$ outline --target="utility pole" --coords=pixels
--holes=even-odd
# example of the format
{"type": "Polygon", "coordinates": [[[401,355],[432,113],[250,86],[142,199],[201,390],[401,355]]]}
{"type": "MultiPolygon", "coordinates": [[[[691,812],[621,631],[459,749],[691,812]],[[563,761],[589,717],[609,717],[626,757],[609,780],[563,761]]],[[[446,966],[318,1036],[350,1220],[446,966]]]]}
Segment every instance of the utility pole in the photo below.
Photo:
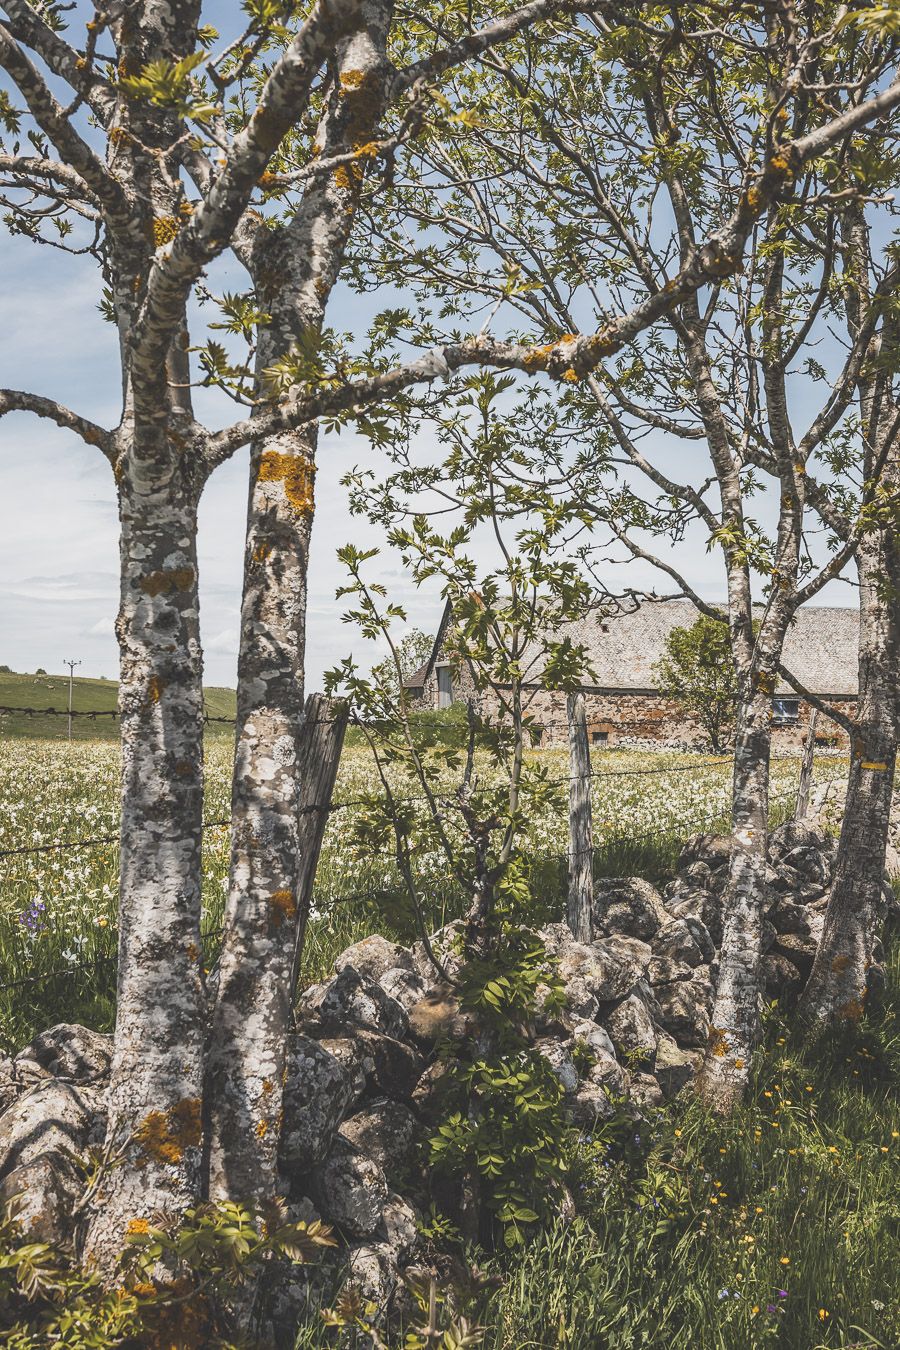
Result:
{"type": "Polygon", "coordinates": [[[79,661],[72,660],[62,662],[69,667],[68,708],[68,739],[71,743],[72,735],[72,713],[73,691],[73,676],[74,668],[82,663],[79,661]]]}

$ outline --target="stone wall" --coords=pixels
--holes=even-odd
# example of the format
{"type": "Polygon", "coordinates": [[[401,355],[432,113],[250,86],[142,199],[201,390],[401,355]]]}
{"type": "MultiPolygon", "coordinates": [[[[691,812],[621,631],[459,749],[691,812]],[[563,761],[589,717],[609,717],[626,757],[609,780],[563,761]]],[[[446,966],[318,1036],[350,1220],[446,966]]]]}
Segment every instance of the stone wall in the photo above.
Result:
{"type": "MultiPolygon", "coordinates": [[[[697,719],[653,689],[624,692],[616,690],[584,690],[589,737],[595,747],[638,746],[708,750],[708,741],[697,719]]],[[[564,746],[567,742],[566,696],[563,692],[534,688],[528,693],[528,712],[543,731],[539,743],[544,746],[564,746]]],[[[800,700],[797,722],[782,725],[772,721],[773,753],[801,750],[805,742],[812,708],[805,700],[800,700]]],[[[817,723],[817,744],[822,748],[846,749],[848,739],[843,729],[820,714],[817,723]]],[[[476,695],[468,671],[453,672],[453,700],[462,701],[476,695]]],[[[436,675],[431,674],[415,706],[430,708],[438,707],[436,675]]],[[[854,716],[855,700],[845,696],[823,700],[846,716],[854,716]]],[[[497,713],[496,697],[482,695],[479,702],[483,710],[497,713]]]]}

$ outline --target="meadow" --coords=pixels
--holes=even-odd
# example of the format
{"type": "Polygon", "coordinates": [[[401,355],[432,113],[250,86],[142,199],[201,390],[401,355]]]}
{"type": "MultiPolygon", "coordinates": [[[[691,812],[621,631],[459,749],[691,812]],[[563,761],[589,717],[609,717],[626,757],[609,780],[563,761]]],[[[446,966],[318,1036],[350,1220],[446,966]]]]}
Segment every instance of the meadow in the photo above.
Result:
{"type": "MultiPolygon", "coordinates": [[[[461,1263],[479,1268],[471,1314],[483,1329],[476,1343],[488,1350],[653,1350],[745,1350],[769,1346],[792,1350],[895,1350],[900,1343],[900,1279],[896,1257],[900,1226],[900,946],[893,943],[886,1001],[842,1040],[810,1048],[770,1007],[750,1101],[726,1123],[709,1117],[689,1094],[639,1124],[624,1116],[572,1141],[570,1185],[581,1216],[543,1232],[515,1259],[460,1249],[461,1263]]],[[[114,1013],[117,786],[118,758],[115,744],[18,739],[0,743],[0,849],[44,849],[0,858],[0,1053],[18,1048],[39,1028],[67,1019],[109,1029],[114,1013]],[[90,841],[82,847],[57,849],[59,841],[90,841]]],[[[695,756],[606,750],[595,755],[593,787],[598,872],[666,877],[685,836],[695,829],[723,826],[730,790],[728,764],[695,756]]],[[[358,799],[372,783],[370,752],[352,744],[343,757],[321,863],[303,975],[315,979],[346,944],[372,931],[410,935],[392,862],[353,842],[358,799]]],[[[204,898],[209,961],[214,955],[226,880],[228,848],[228,815],[231,738],[220,734],[207,744],[204,898]]],[[[529,823],[533,888],[551,915],[562,911],[566,812],[560,804],[529,823]]],[[[435,925],[453,914],[458,901],[442,876],[440,858],[419,858],[435,925]]],[[[791,808],[798,763],[786,758],[773,763],[775,815],[791,808]]],[[[332,1333],[315,1323],[299,1332],[298,1350],[335,1345],[332,1333]]],[[[564,751],[536,752],[552,777],[568,772],[564,751]]],[[[845,762],[822,758],[818,778],[839,776],[845,762]]]]}
{"type": "MultiPolygon", "coordinates": [[[[118,799],[118,748],[115,742],[12,738],[0,742],[0,1051],[16,1048],[51,1020],[79,1020],[103,1030],[112,1026],[115,975],[118,799]]],[[[681,841],[694,830],[724,826],[730,791],[730,765],[722,760],[682,754],[605,751],[594,755],[593,801],[598,874],[637,874],[660,879],[672,870],[681,841]]],[[[354,835],[359,799],[372,787],[372,760],[365,745],[350,745],[344,751],[316,882],[315,909],[305,948],[305,976],[312,980],[328,968],[335,955],[356,938],[379,928],[410,939],[413,930],[392,857],[356,845],[354,835]]],[[[224,731],[207,739],[203,887],[207,959],[214,957],[227,877],[231,757],[231,736],[224,731]]],[[[565,808],[566,751],[534,751],[551,778],[560,780],[556,803],[528,824],[533,893],[548,917],[558,917],[564,883],[567,822],[565,808]]],[[[416,858],[418,880],[428,896],[435,928],[454,915],[461,899],[448,884],[443,856],[420,853],[416,858]]],[[[793,800],[797,761],[783,758],[773,764],[773,810],[793,800]]],[[[821,775],[841,772],[833,760],[822,760],[821,775]]]]}

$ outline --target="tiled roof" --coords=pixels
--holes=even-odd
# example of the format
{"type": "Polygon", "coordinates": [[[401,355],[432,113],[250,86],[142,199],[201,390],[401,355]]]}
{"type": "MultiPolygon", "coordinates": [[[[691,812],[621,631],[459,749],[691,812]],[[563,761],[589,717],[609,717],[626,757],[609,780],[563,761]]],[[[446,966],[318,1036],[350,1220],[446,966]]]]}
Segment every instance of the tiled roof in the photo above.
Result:
{"type": "MultiPolygon", "coordinates": [[[[653,689],[656,683],[652,668],[662,656],[666,638],[675,627],[691,627],[699,613],[689,601],[644,602],[635,612],[608,617],[595,613],[567,627],[567,634],[587,647],[596,678],[585,680],[586,687],[617,689],[653,689]]],[[[815,694],[854,695],[857,690],[857,655],[859,611],[851,608],[807,607],[799,610],[787,634],[782,663],[803,686],[815,694]]],[[[780,692],[790,692],[790,685],[779,684],[780,692]]]]}

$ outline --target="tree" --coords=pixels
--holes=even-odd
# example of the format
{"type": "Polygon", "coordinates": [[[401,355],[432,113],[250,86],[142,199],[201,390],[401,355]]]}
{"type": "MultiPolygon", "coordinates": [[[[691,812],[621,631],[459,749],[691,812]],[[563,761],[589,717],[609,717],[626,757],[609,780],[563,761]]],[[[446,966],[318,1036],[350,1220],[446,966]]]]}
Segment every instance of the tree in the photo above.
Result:
{"type": "Polygon", "coordinates": [[[372,677],[378,682],[395,688],[395,693],[399,693],[406,680],[422,667],[431,655],[435,638],[412,626],[405,634],[394,642],[395,652],[385,657],[372,668],[372,677]]]}
{"type": "MultiPolygon", "coordinates": [[[[116,1034],[109,1102],[108,1169],[95,1189],[89,1248],[108,1265],[132,1217],[180,1215],[203,1190],[255,1200],[272,1191],[275,1168],[283,1031],[289,1015],[282,917],[290,916],[300,690],[306,550],[313,505],[310,424],[352,418],[379,436],[378,407],[402,401],[406,390],[468,368],[492,365],[567,383],[585,377],[699,289],[732,275],[758,221],[805,165],[900,103],[900,85],[832,105],[793,139],[768,138],[772,153],[754,159],[733,210],[647,287],[579,336],[568,326],[547,341],[495,340],[482,326],[444,334],[414,324],[412,357],[395,357],[398,326],[385,319],[355,352],[321,329],[323,303],[338,272],[354,201],[370,160],[389,167],[399,147],[418,135],[428,112],[471,134],[471,115],[437,88],[452,71],[552,15],[569,15],[559,31],[579,30],[572,14],[589,8],[600,30],[600,62],[619,60],[620,21],[640,36],[648,25],[607,5],[534,0],[469,28],[468,12],[422,19],[409,49],[389,4],[318,0],[301,17],[277,4],[254,5],[244,31],[218,47],[197,0],[146,0],[96,13],[70,41],[60,12],[2,0],[0,63],[12,92],[0,104],[6,138],[0,154],[0,181],[11,228],[40,243],[95,257],[104,283],[100,303],[119,335],[122,418],[108,430],[39,392],[0,390],[0,415],[21,411],[49,419],[99,449],[116,475],[120,523],[119,694],[122,742],[120,945],[116,1034]],[[210,1035],[201,951],[202,703],[196,533],[198,501],[210,473],[245,444],[253,447],[241,645],[232,872],[219,994],[210,1035]],[[251,296],[222,296],[219,317],[230,334],[250,337],[249,357],[234,361],[218,338],[190,328],[191,301],[210,299],[217,259],[230,250],[251,274],[251,296]],[[250,414],[212,431],[195,417],[191,388],[199,370],[202,382],[228,387],[250,414]],[[266,786],[270,767],[283,793],[266,786]]],[[[782,50],[784,88],[802,90],[807,48],[782,50]]],[[[645,41],[664,46],[670,37],[653,29],[645,41]]]]}
{"type": "MultiPolygon", "coordinates": [[[[701,1089],[713,1106],[727,1111],[743,1094],[758,1033],[759,978],[768,810],[771,698],[778,679],[793,679],[782,665],[782,648],[793,614],[852,561],[877,487],[870,483],[860,494],[847,529],[821,566],[808,479],[816,462],[835,455],[875,322],[873,311],[828,373],[813,359],[801,364],[807,344],[827,329],[835,300],[840,250],[834,239],[835,209],[894,183],[888,125],[836,141],[820,163],[793,170],[757,221],[746,264],[702,294],[692,291],[657,325],[591,372],[572,368],[569,400],[602,426],[623,467],[619,484],[593,512],[631,557],[656,565],[707,616],[728,625],[737,686],[732,854],[720,972],[701,1089]],[[722,609],[702,601],[671,555],[652,551],[646,540],[679,541],[690,528],[700,529],[725,561],[728,600],[722,609]],[[766,530],[750,512],[751,495],[771,492],[773,528],[766,530]],[[801,432],[807,382],[826,381],[817,413],[801,432]],[[704,445],[709,467],[696,465],[696,443],[704,445]]],[[[463,310],[475,290],[496,307],[511,305],[534,327],[536,342],[579,331],[581,321],[651,291],[673,255],[683,265],[724,214],[758,197],[748,179],[761,163],[781,163],[783,137],[804,138],[825,80],[847,108],[878,87],[895,58],[896,39],[889,13],[851,15],[839,5],[819,5],[799,13],[787,6],[741,8],[728,24],[704,7],[619,33],[618,62],[600,88],[591,78],[592,35],[580,29],[543,56],[539,72],[492,55],[485,63],[491,77],[477,95],[492,133],[449,138],[442,129],[416,145],[401,190],[408,217],[453,241],[454,250],[403,252],[396,225],[385,224],[384,275],[409,277],[424,288],[439,276],[443,304],[463,310]],[[651,206],[664,194],[674,227],[669,232],[651,206]]],[[[878,310],[895,286],[893,264],[878,279],[878,310]]]]}
{"type": "Polygon", "coordinates": [[[663,657],[654,669],[661,693],[674,700],[697,720],[707,735],[713,752],[719,755],[725,751],[734,728],[736,696],[737,692],[731,648],[727,627],[702,613],[690,628],[675,627],[666,640],[663,657]]]}

